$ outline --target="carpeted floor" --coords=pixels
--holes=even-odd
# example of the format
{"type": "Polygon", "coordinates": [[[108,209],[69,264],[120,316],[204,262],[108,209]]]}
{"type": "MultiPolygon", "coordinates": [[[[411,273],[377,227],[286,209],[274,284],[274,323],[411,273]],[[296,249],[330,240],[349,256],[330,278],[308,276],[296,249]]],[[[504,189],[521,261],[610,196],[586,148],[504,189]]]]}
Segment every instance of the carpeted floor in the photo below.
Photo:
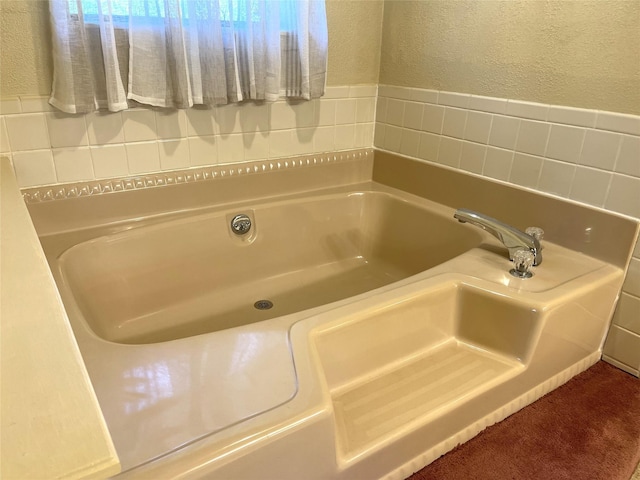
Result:
{"type": "Polygon", "coordinates": [[[475,437],[411,476],[410,480],[630,480],[640,460],[640,380],[604,362],[600,361],[589,369],[527,407],[495,425],[488,428],[475,437]]]}

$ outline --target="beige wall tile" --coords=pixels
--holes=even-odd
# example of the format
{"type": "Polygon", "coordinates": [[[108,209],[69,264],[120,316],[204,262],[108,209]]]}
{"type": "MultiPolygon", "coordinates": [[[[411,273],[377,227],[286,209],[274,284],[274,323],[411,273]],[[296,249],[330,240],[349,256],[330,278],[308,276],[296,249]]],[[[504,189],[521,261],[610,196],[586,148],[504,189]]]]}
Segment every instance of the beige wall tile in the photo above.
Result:
{"type": "Polygon", "coordinates": [[[595,128],[640,136],[640,118],[636,115],[627,115],[619,113],[599,111],[597,117],[595,128]]]}
{"type": "Polygon", "coordinates": [[[447,107],[445,111],[442,132],[442,134],[448,136],[460,139],[464,138],[464,135],[467,117],[467,109],[462,109],[447,107]]]}
{"type": "Polygon", "coordinates": [[[13,114],[17,114],[22,113],[21,101],[17,97],[15,98],[0,99],[0,114],[4,115],[13,114]]]}
{"type": "Polygon", "coordinates": [[[376,122],[382,122],[382,123],[386,122],[386,115],[388,99],[384,97],[378,96],[376,103],[376,122]]]}
{"type": "Polygon", "coordinates": [[[594,128],[596,123],[597,111],[585,109],[561,106],[551,105],[548,114],[548,121],[551,122],[570,125],[594,128]]]}
{"type": "Polygon", "coordinates": [[[640,369],[640,336],[633,333],[614,324],[610,330],[604,346],[603,353],[616,359],[616,360],[629,366],[636,370],[640,369]]]}
{"type": "Polygon", "coordinates": [[[460,168],[466,171],[478,174],[482,174],[484,167],[484,163],[487,147],[478,143],[468,142],[463,142],[460,163],[460,168]]]}
{"type": "MultiPolygon", "coordinates": [[[[336,116],[335,118],[336,124],[353,124],[356,122],[357,100],[355,99],[345,99],[337,102],[336,107],[336,116]]],[[[309,113],[306,113],[314,104],[307,102],[306,103],[302,103],[296,106],[296,110],[300,112],[297,116],[298,119],[297,126],[300,126],[301,120],[308,117],[309,113]]],[[[307,123],[303,126],[312,126],[312,123],[307,123]]]]}
{"type": "Polygon", "coordinates": [[[148,173],[161,170],[159,157],[158,146],[156,142],[142,142],[138,143],[130,143],[126,145],[127,157],[128,161],[129,171],[134,174],[148,173]]]}
{"type": "Polygon", "coordinates": [[[444,117],[445,110],[443,106],[429,105],[428,104],[424,106],[424,110],[422,124],[422,130],[432,133],[438,134],[442,133],[442,128],[444,117]]]}
{"type": "Polygon", "coordinates": [[[371,123],[360,123],[355,126],[356,130],[355,148],[370,148],[373,143],[374,123],[370,122],[371,123]]]}
{"type": "Polygon", "coordinates": [[[615,167],[615,171],[621,173],[633,176],[640,177],[640,137],[634,136],[624,135],[616,163],[615,167]]]}
{"type": "MultiPolygon", "coordinates": [[[[268,158],[269,154],[269,134],[267,134],[260,132],[243,133],[243,141],[246,160],[255,160],[268,158]]],[[[318,130],[325,128],[333,129],[331,127],[319,127],[318,130]]]]}
{"type": "Polygon", "coordinates": [[[57,178],[51,150],[38,150],[36,151],[30,151],[13,153],[12,158],[17,180],[20,187],[25,187],[51,184],[59,182],[57,178]]]}
{"type": "Polygon", "coordinates": [[[13,152],[19,151],[45,149],[51,147],[44,114],[40,113],[29,114],[11,115],[4,117],[10,145],[13,152]]]}
{"type": "Polygon", "coordinates": [[[468,108],[472,110],[478,110],[491,113],[505,114],[507,108],[508,100],[503,98],[499,98],[482,96],[472,95],[469,101],[468,108]]]}
{"type": "Polygon", "coordinates": [[[315,133],[314,138],[314,148],[320,152],[331,151],[335,149],[335,127],[331,126],[325,127],[318,127],[315,133]]]}
{"type": "Polygon", "coordinates": [[[484,164],[483,175],[492,178],[500,180],[507,181],[511,171],[513,161],[514,151],[488,146],[484,164]]]}
{"type": "Polygon", "coordinates": [[[585,129],[569,126],[553,124],[551,128],[545,156],[549,158],[575,163],[579,160],[585,135],[585,129]]]}
{"type": "MultiPolygon", "coordinates": [[[[266,103],[255,103],[249,102],[240,106],[238,110],[238,117],[240,132],[243,133],[248,133],[259,132],[266,136],[271,129],[270,122],[270,104],[266,103]]],[[[314,105],[315,119],[316,124],[318,124],[318,114],[317,110],[318,101],[313,101],[314,105]]]]}
{"type": "Polygon", "coordinates": [[[120,112],[94,112],[86,116],[89,143],[92,145],[100,145],[118,143],[124,143],[124,134],[122,116],[120,112]]]}
{"type": "Polygon", "coordinates": [[[155,117],[157,133],[157,138],[163,140],[187,137],[187,127],[186,114],[184,110],[159,110],[155,112],[155,117]]]}
{"type": "Polygon", "coordinates": [[[396,99],[388,99],[387,101],[385,119],[385,123],[396,126],[402,126],[404,118],[405,101],[396,99]]]}
{"type": "Polygon", "coordinates": [[[190,165],[193,166],[214,165],[218,163],[218,152],[217,145],[219,138],[211,135],[207,136],[191,137],[188,139],[190,155],[190,165]]]}
{"type": "Polygon", "coordinates": [[[406,102],[404,111],[403,126],[410,129],[419,130],[422,128],[422,121],[424,110],[424,106],[422,103],[412,102],[406,102]]]}
{"type": "Polygon", "coordinates": [[[425,103],[438,104],[438,91],[429,89],[414,89],[411,96],[411,100],[419,102],[425,103]]]}
{"type": "Polygon", "coordinates": [[[506,114],[509,115],[534,120],[547,121],[549,106],[544,104],[509,99],[507,105],[506,114]]]}
{"type": "Polygon", "coordinates": [[[4,117],[0,117],[0,153],[10,152],[11,150],[7,133],[6,128],[5,121],[4,117]]]}
{"type": "Polygon", "coordinates": [[[422,159],[431,161],[436,162],[438,158],[438,155],[440,143],[442,137],[439,135],[433,134],[426,132],[420,132],[420,143],[418,153],[418,157],[422,159]]]}
{"type": "Polygon", "coordinates": [[[438,155],[438,163],[452,167],[459,168],[460,164],[460,159],[462,148],[462,141],[460,140],[443,136],[441,139],[438,155]]]}
{"type": "Polygon", "coordinates": [[[375,119],[375,97],[367,97],[365,98],[358,98],[356,102],[356,123],[372,123],[375,119]]]}
{"type": "MultiPolygon", "coordinates": [[[[236,104],[229,104],[227,105],[222,105],[214,108],[213,111],[214,119],[217,125],[216,130],[217,134],[227,135],[241,132],[240,120],[239,119],[239,114],[241,107],[236,104]]],[[[295,127],[295,114],[293,114],[293,123],[295,127]]],[[[292,128],[290,127],[282,127],[285,128],[292,128]]]]}
{"type": "Polygon", "coordinates": [[[336,121],[336,108],[337,100],[327,100],[323,99],[318,101],[316,105],[316,110],[318,118],[318,125],[325,126],[331,126],[335,125],[336,121]]]}
{"type": "Polygon", "coordinates": [[[88,138],[84,115],[71,115],[59,113],[46,113],[45,116],[47,124],[51,146],[55,148],[62,147],[75,147],[88,145],[88,138]]]}
{"type": "Polygon", "coordinates": [[[156,118],[153,110],[139,109],[135,110],[122,111],[124,137],[126,142],[133,142],[153,140],[157,139],[156,128],[156,118]]]}
{"type": "Polygon", "coordinates": [[[420,132],[414,130],[404,129],[402,133],[400,152],[404,155],[416,157],[418,153],[420,140],[420,132]]]}
{"type": "Polygon", "coordinates": [[[187,123],[187,132],[189,136],[210,136],[216,133],[216,124],[214,120],[214,110],[206,108],[191,108],[186,111],[187,123]]]}
{"type": "Polygon", "coordinates": [[[550,130],[550,123],[527,120],[521,120],[516,147],[516,151],[533,155],[542,156],[545,152],[550,130]]]}
{"type": "Polygon", "coordinates": [[[85,180],[90,180],[95,178],[90,149],[87,147],[55,149],[53,149],[53,158],[56,170],[57,178],[59,182],[69,182],[85,180]]]}
{"type": "Polygon", "coordinates": [[[446,91],[440,91],[438,95],[438,104],[443,105],[465,109],[469,107],[468,106],[471,96],[470,94],[454,92],[446,91]]]}
{"type": "Polygon", "coordinates": [[[537,186],[543,162],[543,158],[516,152],[514,156],[513,162],[509,178],[509,181],[518,185],[530,188],[534,188],[537,186]]]}
{"type": "Polygon", "coordinates": [[[274,102],[270,107],[270,124],[272,130],[281,130],[295,128],[296,124],[296,118],[295,113],[291,105],[283,101],[274,102]]]}
{"type": "Polygon", "coordinates": [[[498,115],[494,115],[493,119],[488,143],[493,146],[508,149],[514,149],[516,144],[520,122],[520,119],[498,115]]]}
{"type": "Polygon", "coordinates": [[[492,116],[486,112],[468,111],[464,137],[465,140],[486,144],[488,141],[491,128],[492,116]]]}
{"type": "Polygon", "coordinates": [[[587,130],[579,162],[582,165],[608,170],[612,172],[615,163],[622,137],[618,134],[596,130],[587,130]]]}
{"type": "Polygon", "coordinates": [[[640,298],[640,259],[633,257],[629,265],[628,271],[623,286],[623,291],[627,293],[635,296],[640,298]]]}
{"type": "Polygon", "coordinates": [[[125,145],[106,145],[90,147],[94,173],[96,179],[120,177],[125,176],[129,174],[125,145]]]}
{"type": "Polygon", "coordinates": [[[620,297],[613,320],[613,323],[640,336],[640,297],[630,295],[624,292],[620,297]]]}
{"type": "Polygon", "coordinates": [[[243,134],[232,134],[230,135],[220,135],[218,142],[218,158],[220,163],[235,163],[245,161],[243,134]]]}
{"type": "Polygon", "coordinates": [[[190,165],[190,158],[188,141],[185,137],[184,139],[160,141],[158,143],[158,151],[161,170],[170,170],[188,168],[190,165]]]}
{"type": "Polygon", "coordinates": [[[402,129],[398,127],[391,125],[386,125],[382,144],[384,149],[396,152],[398,152],[400,148],[402,135],[402,129]]]}
{"type": "Polygon", "coordinates": [[[617,212],[640,218],[640,178],[618,174],[614,174],[611,183],[604,206],[608,209],[617,212]]]}
{"type": "Polygon", "coordinates": [[[355,125],[351,124],[352,125],[336,125],[335,130],[335,150],[341,150],[354,148],[355,144],[355,125]]]}
{"type": "Polygon", "coordinates": [[[603,206],[611,180],[612,174],[608,172],[587,167],[577,166],[571,190],[569,194],[569,198],[595,206],[603,206]]]}
{"type": "Polygon", "coordinates": [[[574,177],[576,168],[573,164],[546,159],[545,158],[542,168],[538,185],[538,189],[550,193],[566,197],[569,195],[574,177]]]}

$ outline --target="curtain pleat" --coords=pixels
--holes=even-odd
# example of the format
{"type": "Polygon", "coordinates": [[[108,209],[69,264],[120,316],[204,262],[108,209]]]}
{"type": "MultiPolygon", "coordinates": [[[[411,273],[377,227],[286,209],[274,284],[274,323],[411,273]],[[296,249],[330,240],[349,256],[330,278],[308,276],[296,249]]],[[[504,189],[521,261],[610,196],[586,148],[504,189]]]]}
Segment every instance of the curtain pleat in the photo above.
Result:
{"type": "Polygon", "coordinates": [[[54,76],[50,104],[68,113],[88,112],[101,108],[116,111],[128,108],[130,100],[157,107],[188,108],[198,104],[213,105],[250,100],[276,101],[283,93],[287,97],[311,100],[323,95],[326,81],[327,31],[324,0],[127,0],[49,0],[53,35],[54,76]]]}

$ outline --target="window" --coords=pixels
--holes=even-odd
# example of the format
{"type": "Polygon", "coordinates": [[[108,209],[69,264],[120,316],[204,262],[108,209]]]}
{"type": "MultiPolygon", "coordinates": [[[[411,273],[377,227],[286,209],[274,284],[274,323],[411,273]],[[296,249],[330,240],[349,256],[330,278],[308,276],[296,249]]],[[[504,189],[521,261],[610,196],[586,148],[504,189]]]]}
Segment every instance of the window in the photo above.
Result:
{"type": "Polygon", "coordinates": [[[116,111],[128,108],[132,101],[162,107],[187,108],[197,104],[211,105],[248,100],[275,100],[282,95],[304,99],[316,98],[323,95],[326,75],[327,33],[324,0],[50,0],[53,37],[54,76],[51,104],[68,113],[88,112],[100,108],[116,111]]]}
{"type": "MultiPolygon", "coordinates": [[[[115,23],[128,24],[130,16],[152,19],[164,19],[167,14],[167,6],[164,1],[132,0],[112,0],[108,2],[101,0],[81,0],[80,7],[76,0],[69,0],[69,14],[77,16],[80,10],[83,12],[85,23],[98,23],[98,16],[102,11],[102,15],[112,16],[115,23]]],[[[260,22],[260,13],[257,2],[253,2],[249,0],[232,0],[220,2],[220,18],[223,22],[230,23],[232,19],[236,23],[246,23],[248,15],[254,23],[260,22]]],[[[181,0],[176,5],[187,22],[191,16],[189,0],[181,0]]],[[[195,14],[201,18],[207,15],[207,11],[201,6],[200,11],[195,14]]],[[[285,24],[283,31],[288,30],[285,24]]],[[[285,16],[282,20],[287,21],[285,16]]]]}

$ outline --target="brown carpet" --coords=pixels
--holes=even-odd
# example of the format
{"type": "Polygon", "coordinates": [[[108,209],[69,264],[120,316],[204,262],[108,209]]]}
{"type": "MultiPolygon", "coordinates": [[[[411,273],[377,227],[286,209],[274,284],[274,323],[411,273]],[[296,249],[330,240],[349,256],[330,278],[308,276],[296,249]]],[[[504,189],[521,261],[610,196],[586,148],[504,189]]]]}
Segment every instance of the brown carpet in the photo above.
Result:
{"type": "Polygon", "coordinates": [[[629,480],[640,460],[640,380],[604,362],[600,361],[589,369],[527,407],[495,425],[488,428],[475,437],[411,476],[410,480],[629,480]]]}

